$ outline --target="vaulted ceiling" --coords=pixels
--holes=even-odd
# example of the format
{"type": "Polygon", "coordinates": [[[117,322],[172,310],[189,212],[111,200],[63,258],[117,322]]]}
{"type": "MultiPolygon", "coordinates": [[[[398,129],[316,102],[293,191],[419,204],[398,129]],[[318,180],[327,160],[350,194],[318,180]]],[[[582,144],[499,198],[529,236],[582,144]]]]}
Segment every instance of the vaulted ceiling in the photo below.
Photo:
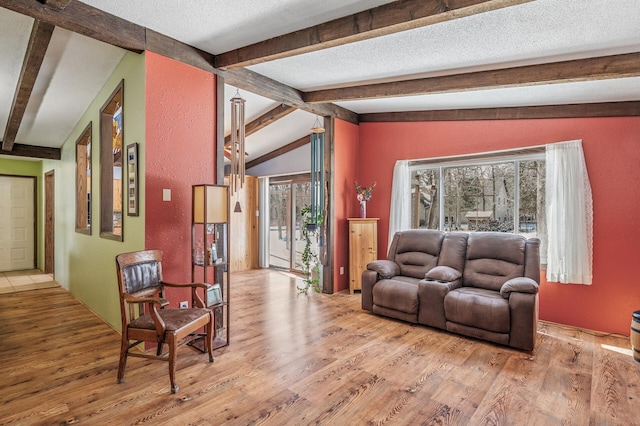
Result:
{"type": "Polygon", "coordinates": [[[627,115],[640,115],[640,1],[617,0],[325,0],[321,2],[308,0],[185,0],[166,2],[151,0],[0,0],[0,134],[3,154],[56,159],[60,148],[126,51],[154,51],[220,75],[226,81],[225,99],[232,97],[238,87],[247,100],[247,118],[253,134],[248,139],[249,160],[255,161],[301,144],[316,116],[334,115],[349,121],[490,119],[627,115]]]}

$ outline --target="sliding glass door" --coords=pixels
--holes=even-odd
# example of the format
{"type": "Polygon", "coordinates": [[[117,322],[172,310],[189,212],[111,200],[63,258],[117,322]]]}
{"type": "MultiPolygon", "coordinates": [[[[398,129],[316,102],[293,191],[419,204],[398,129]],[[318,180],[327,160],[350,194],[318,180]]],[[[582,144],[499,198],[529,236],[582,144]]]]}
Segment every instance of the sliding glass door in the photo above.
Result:
{"type": "MultiPolygon", "coordinates": [[[[302,209],[310,203],[310,178],[306,175],[301,177],[282,179],[272,179],[269,188],[269,207],[270,213],[269,242],[269,266],[273,268],[285,269],[298,272],[302,270],[302,252],[305,244],[303,234],[304,219],[301,213],[302,209]]],[[[312,240],[312,250],[317,250],[317,242],[312,240]]]]}

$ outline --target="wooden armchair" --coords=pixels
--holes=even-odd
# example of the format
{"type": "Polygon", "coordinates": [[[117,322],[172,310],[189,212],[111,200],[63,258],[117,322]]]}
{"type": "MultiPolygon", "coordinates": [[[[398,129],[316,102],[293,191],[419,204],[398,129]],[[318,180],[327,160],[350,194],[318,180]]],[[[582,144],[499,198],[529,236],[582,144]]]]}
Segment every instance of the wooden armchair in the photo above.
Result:
{"type": "Polygon", "coordinates": [[[116,258],[122,321],[122,339],[117,381],[122,384],[127,358],[131,356],[169,361],[169,373],[172,393],[176,393],[179,389],[175,382],[175,366],[177,347],[203,336],[198,331],[204,327],[206,331],[205,345],[209,355],[209,361],[213,363],[212,342],[214,321],[212,312],[205,308],[204,302],[197,292],[197,288],[207,289],[208,285],[199,283],[183,284],[166,283],[162,279],[162,253],[159,249],[120,254],[116,258]],[[164,287],[191,288],[192,307],[185,309],[164,309],[169,303],[164,297],[164,287]],[[144,342],[154,342],[158,345],[156,355],[131,349],[144,342]],[[168,353],[163,353],[164,343],[168,346],[168,353]]]}

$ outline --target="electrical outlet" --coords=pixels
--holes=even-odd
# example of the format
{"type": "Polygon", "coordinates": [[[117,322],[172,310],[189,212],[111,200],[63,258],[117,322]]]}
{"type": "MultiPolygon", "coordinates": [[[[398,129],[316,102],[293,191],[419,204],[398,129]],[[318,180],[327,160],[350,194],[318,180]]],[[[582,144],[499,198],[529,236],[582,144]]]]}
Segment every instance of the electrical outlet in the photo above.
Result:
{"type": "Polygon", "coordinates": [[[341,266],[339,271],[340,275],[344,275],[344,268],[345,267],[341,266]]]}
{"type": "Polygon", "coordinates": [[[183,309],[188,308],[188,301],[184,301],[180,302],[180,308],[183,309]]]}

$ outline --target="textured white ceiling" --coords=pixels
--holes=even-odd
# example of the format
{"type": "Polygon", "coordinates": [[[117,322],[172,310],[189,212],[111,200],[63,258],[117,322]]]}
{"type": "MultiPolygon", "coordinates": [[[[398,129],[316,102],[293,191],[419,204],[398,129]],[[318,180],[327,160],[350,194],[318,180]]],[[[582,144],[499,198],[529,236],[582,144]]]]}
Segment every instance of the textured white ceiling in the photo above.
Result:
{"type": "Polygon", "coordinates": [[[65,141],[124,55],[125,51],[112,46],[60,28],[56,27],[37,79],[21,125],[16,138],[17,143],[51,147],[59,147],[65,141]]]}
{"type": "Polygon", "coordinates": [[[30,36],[33,19],[24,16],[17,13],[0,8],[0,47],[0,91],[0,139],[5,132],[7,122],[22,66],[24,56],[30,36]]]}
{"type": "Polygon", "coordinates": [[[640,1],[616,0],[538,0],[532,2],[390,35],[257,65],[249,67],[254,71],[302,90],[313,90],[376,81],[398,79],[403,76],[431,76],[475,71],[622,53],[634,52],[640,50],[640,1]]]}
{"type": "Polygon", "coordinates": [[[631,101],[640,99],[640,77],[622,79],[555,84],[547,87],[543,90],[538,86],[481,90],[453,93],[425,95],[397,98],[378,99],[374,102],[366,100],[340,102],[336,104],[360,113],[372,113],[393,111],[397,112],[404,111],[437,110],[488,108],[530,106],[555,105],[573,103],[583,103],[631,101]]]}
{"type": "Polygon", "coordinates": [[[391,2],[391,0],[259,0],[181,0],[169,1],[147,0],[82,0],[82,2],[164,34],[211,53],[217,54],[344,16],[391,2]]]}

